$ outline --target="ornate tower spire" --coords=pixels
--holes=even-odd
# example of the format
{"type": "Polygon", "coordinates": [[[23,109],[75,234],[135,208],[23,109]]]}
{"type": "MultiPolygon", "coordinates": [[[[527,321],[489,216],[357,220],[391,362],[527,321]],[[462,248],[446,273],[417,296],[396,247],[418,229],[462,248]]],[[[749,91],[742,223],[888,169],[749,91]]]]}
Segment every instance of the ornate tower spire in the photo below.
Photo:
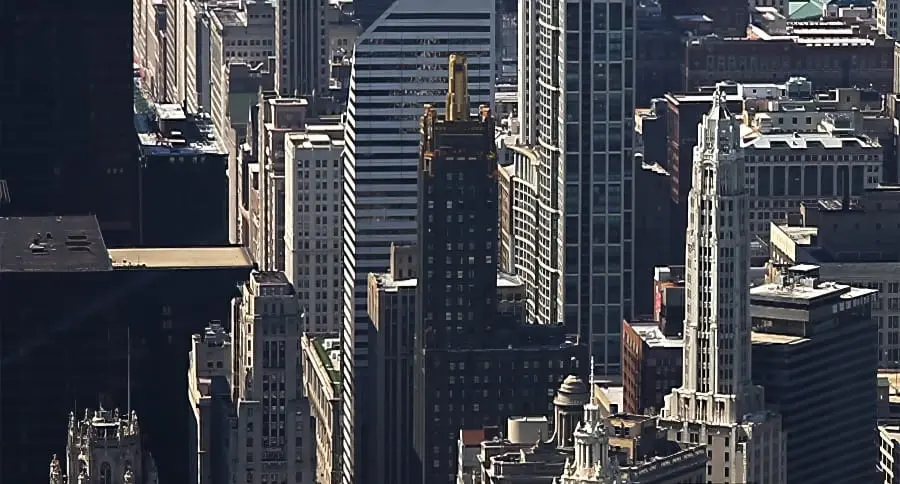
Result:
{"type": "Polygon", "coordinates": [[[62,476],[61,465],[56,454],[54,454],[50,463],[49,484],[63,484],[62,480],[62,476]]]}
{"type": "Polygon", "coordinates": [[[712,482],[783,482],[783,468],[776,459],[774,463],[762,455],[779,455],[783,452],[780,416],[765,411],[763,389],[751,383],[749,296],[749,234],[748,197],[745,187],[744,162],[739,122],[727,109],[724,86],[719,85],[711,103],[711,108],[698,126],[698,143],[693,152],[692,186],[688,198],[688,224],[686,237],[685,306],[683,384],[667,396],[660,422],[672,438],[689,445],[709,443],[708,479],[712,482]]]}
{"type": "Polygon", "coordinates": [[[689,195],[688,221],[686,251],[686,283],[687,293],[685,321],[684,370],[680,401],[667,406],[667,412],[673,415],[716,423],[735,422],[754,405],[746,393],[751,391],[750,371],[749,280],[749,265],[748,206],[745,184],[744,163],[738,119],[727,110],[725,91],[720,88],[713,96],[712,107],[698,127],[698,145],[694,148],[693,185],[689,195]],[[712,397],[698,400],[688,398],[691,394],[712,397]]]}

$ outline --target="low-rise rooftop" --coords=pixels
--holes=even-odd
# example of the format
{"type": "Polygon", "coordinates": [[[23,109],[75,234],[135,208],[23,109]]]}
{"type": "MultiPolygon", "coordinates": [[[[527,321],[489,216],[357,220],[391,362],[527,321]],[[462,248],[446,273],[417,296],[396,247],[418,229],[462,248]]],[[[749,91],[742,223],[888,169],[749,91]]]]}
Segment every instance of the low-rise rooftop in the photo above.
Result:
{"type": "Polygon", "coordinates": [[[879,432],[883,434],[892,440],[896,441],[900,441],[900,424],[889,424],[885,425],[878,425],[879,432]]]}
{"type": "MultiPolygon", "coordinates": [[[[679,93],[677,94],[674,93],[665,95],[667,99],[674,102],[675,106],[681,103],[698,102],[707,102],[712,103],[714,93],[679,93]]],[[[726,94],[726,102],[740,102],[744,100],[743,96],[736,94],[726,94]]]]}
{"type": "Polygon", "coordinates": [[[220,247],[166,248],[135,248],[109,249],[109,258],[114,269],[168,269],[235,268],[245,267],[249,270],[254,266],[246,248],[238,246],[220,247]]]}
{"type": "Polygon", "coordinates": [[[630,325],[637,335],[649,346],[653,348],[683,348],[683,338],[668,337],[663,333],[656,322],[632,322],[630,325]]]}
{"type": "MultiPolygon", "coordinates": [[[[400,288],[413,288],[417,286],[417,278],[411,278],[399,280],[395,280],[388,272],[383,274],[378,274],[379,285],[386,290],[391,291],[396,291],[400,288]]],[[[498,272],[497,279],[497,288],[511,288],[523,286],[524,282],[516,275],[498,272]]]]}
{"type": "Polygon", "coordinates": [[[308,150],[319,149],[343,149],[344,143],[344,139],[343,126],[338,124],[334,125],[307,125],[305,132],[293,132],[286,134],[286,142],[292,144],[295,148],[308,150]]]}
{"type": "Polygon", "coordinates": [[[881,149],[881,144],[876,139],[858,135],[848,134],[808,133],[763,133],[754,131],[745,135],[741,146],[745,148],[752,148],[757,150],[777,148],[800,149],[818,148],[839,150],[841,149],[856,148],[881,149]]]}
{"type": "Polygon", "coordinates": [[[110,257],[95,216],[49,216],[45,217],[0,217],[0,272],[90,272],[111,270],[110,257]]]}
{"type": "Polygon", "coordinates": [[[211,118],[207,113],[187,113],[180,104],[154,103],[149,100],[143,91],[139,79],[135,79],[133,96],[134,124],[142,154],[148,156],[228,155],[219,144],[214,131],[211,118]]]}
{"type": "MultiPolygon", "coordinates": [[[[814,245],[818,233],[818,228],[813,226],[793,226],[786,224],[773,224],[778,230],[796,244],[804,246],[814,245]]],[[[775,233],[775,231],[771,231],[770,233],[775,233]]]]}
{"type": "Polygon", "coordinates": [[[287,285],[291,284],[284,272],[280,271],[253,271],[251,274],[252,279],[258,284],[287,285]]]}
{"type": "Polygon", "coordinates": [[[758,332],[751,332],[751,342],[754,344],[766,345],[783,344],[795,344],[807,341],[809,340],[800,336],[786,335],[774,333],[758,332]]]}
{"type": "Polygon", "coordinates": [[[247,27],[247,17],[244,11],[234,8],[216,8],[212,10],[215,17],[216,17],[223,27],[247,27]]]}
{"type": "Polygon", "coordinates": [[[329,374],[333,383],[341,383],[341,377],[339,369],[340,342],[338,338],[310,338],[318,356],[319,361],[329,374]]]}
{"type": "Polygon", "coordinates": [[[813,300],[829,296],[838,296],[842,300],[853,300],[860,297],[877,293],[878,291],[874,289],[852,287],[847,285],[834,282],[821,282],[816,285],[796,284],[788,285],[776,283],[765,284],[750,288],[751,296],[766,297],[779,299],[809,302],[813,300]]]}

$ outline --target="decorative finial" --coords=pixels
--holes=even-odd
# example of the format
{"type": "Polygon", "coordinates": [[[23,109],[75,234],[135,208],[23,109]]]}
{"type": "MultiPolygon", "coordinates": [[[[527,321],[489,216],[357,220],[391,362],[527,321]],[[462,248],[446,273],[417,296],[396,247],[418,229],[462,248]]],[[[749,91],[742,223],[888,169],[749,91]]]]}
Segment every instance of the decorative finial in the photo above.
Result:
{"type": "Polygon", "coordinates": [[[50,480],[50,484],[61,484],[61,466],[57,456],[58,455],[54,453],[50,465],[50,474],[49,476],[50,480]]]}
{"type": "Polygon", "coordinates": [[[720,86],[716,88],[715,94],[713,97],[716,104],[720,106],[725,104],[727,100],[725,90],[720,86]]]}

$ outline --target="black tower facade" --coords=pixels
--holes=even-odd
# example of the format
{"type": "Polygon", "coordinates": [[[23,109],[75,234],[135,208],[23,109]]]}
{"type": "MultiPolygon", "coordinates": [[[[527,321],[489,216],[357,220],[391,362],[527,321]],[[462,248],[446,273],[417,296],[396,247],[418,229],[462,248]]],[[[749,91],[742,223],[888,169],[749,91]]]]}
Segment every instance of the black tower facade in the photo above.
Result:
{"type": "Polygon", "coordinates": [[[477,116],[470,117],[465,57],[452,54],[449,67],[449,89],[444,118],[428,105],[422,120],[422,138],[419,170],[418,251],[419,263],[413,373],[413,435],[416,469],[411,472],[411,484],[454,483],[457,458],[455,442],[460,429],[502,424],[510,416],[546,411],[546,396],[574,369],[587,367],[585,349],[567,341],[564,326],[525,326],[512,315],[498,313],[497,300],[498,242],[498,195],[496,150],[494,140],[495,125],[489,107],[482,105],[477,116]]]}
{"type": "Polygon", "coordinates": [[[191,335],[202,332],[209,320],[230,321],[232,298],[239,296],[238,283],[245,281],[253,266],[247,251],[238,247],[161,249],[107,249],[94,216],[70,217],[0,217],[0,360],[3,369],[0,384],[0,453],[3,463],[0,478],[3,482],[30,483],[47,479],[46,455],[65,451],[68,413],[82,414],[85,408],[98,407],[127,409],[129,401],[140,417],[143,445],[155,457],[161,482],[189,482],[193,412],[185,395],[191,335]]]}
{"type": "Polygon", "coordinates": [[[419,312],[421,324],[417,328],[425,348],[464,347],[478,347],[491,325],[486,324],[496,313],[496,282],[498,251],[498,191],[494,120],[488,107],[483,105],[477,118],[470,118],[465,57],[452,55],[450,65],[450,88],[447,98],[447,115],[441,119],[433,106],[427,106],[422,121],[422,140],[419,175],[418,244],[420,257],[419,312]]]}
{"type": "Polygon", "coordinates": [[[96,214],[108,245],[116,247],[131,244],[137,228],[137,191],[138,167],[131,92],[134,73],[132,50],[132,2],[89,3],[5,2],[0,19],[0,35],[7,47],[0,54],[4,75],[0,81],[4,109],[0,117],[0,179],[5,180],[8,193],[0,202],[0,215],[42,215],[96,214]]]}

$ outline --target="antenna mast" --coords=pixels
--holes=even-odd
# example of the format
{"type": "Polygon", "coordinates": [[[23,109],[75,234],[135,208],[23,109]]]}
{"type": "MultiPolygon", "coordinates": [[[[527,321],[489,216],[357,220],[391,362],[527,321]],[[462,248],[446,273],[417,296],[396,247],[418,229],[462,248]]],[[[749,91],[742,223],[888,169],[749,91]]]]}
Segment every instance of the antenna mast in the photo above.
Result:
{"type": "Polygon", "coordinates": [[[594,383],[595,379],[595,362],[593,354],[590,358],[590,367],[589,384],[591,387],[594,383]]]}

